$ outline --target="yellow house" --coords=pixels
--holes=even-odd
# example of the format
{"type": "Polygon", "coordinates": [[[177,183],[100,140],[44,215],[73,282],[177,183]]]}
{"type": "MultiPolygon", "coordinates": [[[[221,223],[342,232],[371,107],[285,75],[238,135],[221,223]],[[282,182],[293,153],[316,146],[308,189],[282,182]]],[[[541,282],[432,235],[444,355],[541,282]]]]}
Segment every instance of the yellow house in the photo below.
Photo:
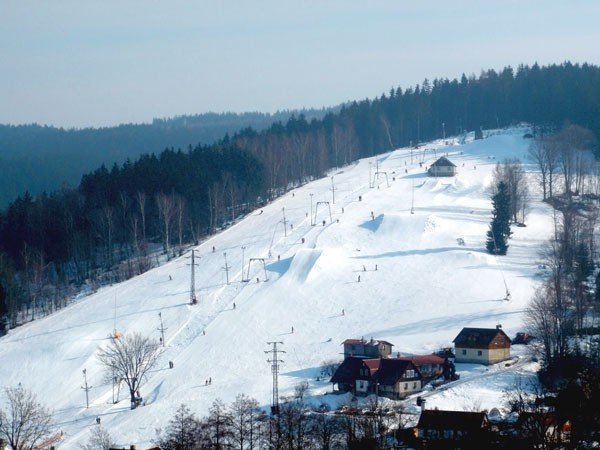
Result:
{"type": "Polygon", "coordinates": [[[495,328],[490,329],[486,328],[464,328],[454,340],[455,348],[455,361],[458,363],[477,363],[489,365],[493,364],[506,360],[510,358],[510,349],[511,341],[498,324],[495,328]]]}

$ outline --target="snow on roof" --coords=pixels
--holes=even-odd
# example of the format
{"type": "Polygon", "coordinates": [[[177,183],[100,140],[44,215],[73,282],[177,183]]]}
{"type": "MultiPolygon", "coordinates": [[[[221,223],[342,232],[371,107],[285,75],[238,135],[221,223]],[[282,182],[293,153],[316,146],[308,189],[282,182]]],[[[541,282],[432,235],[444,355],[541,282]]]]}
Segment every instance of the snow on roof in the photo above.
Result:
{"type": "Polygon", "coordinates": [[[366,345],[377,346],[381,343],[386,344],[391,346],[395,346],[394,345],[387,341],[383,340],[372,340],[368,341],[363,339],[347,339],[341,343],[343,344],[341,345],[366,345]]]}

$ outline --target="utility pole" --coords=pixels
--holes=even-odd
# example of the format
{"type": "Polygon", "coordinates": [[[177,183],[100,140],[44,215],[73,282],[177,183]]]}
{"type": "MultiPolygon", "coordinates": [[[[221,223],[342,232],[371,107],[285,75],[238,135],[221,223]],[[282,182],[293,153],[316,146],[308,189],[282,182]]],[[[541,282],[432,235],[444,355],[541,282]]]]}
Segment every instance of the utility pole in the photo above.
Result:
{"type": "Polygon", "coordinates": [[[283,345],[283,342],[279,341],[274,341],[270,342],[267,342],[268,345],[272,345],[272,349],[264,352],[267,354],[272,353],[272,358],[268,359],[267,362],[271,363],[271,367],[273,379],[272,401],[271,408],[271,415],[278,415],[279,413],[278,381],[279,363],[283,363],[283,360],[278,359],[278,353],[286,353],[286,352],[277,348],[278,343],[279,344],[283,345]]]}
{"type": "Polygon", "coordinates": [[[197,299],[195,289],[195,266],[197,265],[195,262],[195,251],[196,250],[192,249],[191,254],[191,265],[190,263],[191,271],[190,296],[190,304],[193,305],[197,303],[197,299]]]}
{"type": "Polygon", "coordinates": [[[372,168],[372,162],[369,162],[369,188],[373,187],[372,186],[372,174],[371,176],[372,168]]]}
{"type": "Polygon", "coordinates": [[[84,377],[84,386],[80,388],[82,388],[85,392],[86,396],[86,408],[89,408],[89,390],[91,390],[92,386],[88,386],[87,377],[87,370],[84,368],[82,372],[84,377]]]}
{"type": "Polygon", "coordinates": [[[335,191],[336,189],[334,183],[334,178],[335,177],[331,176],[331,181],[332,185],[331,189],[332,193],[332,203],[335,204],[335,191]]]}
{"type": "Polygon", "coordinates": [[[226,276],[226,284],[229,285],[229,268],[230,268],[227,263],[226,253],[223,253],[225,264],[223,268],[225,270],[226,276]]]}
{"type": "Polygon", "coordinates": [[[241,247],[242,251],[242,265],[241,280],[242,282],[246,281],[244,278],[244,261],[245,251],[246,247],[244,246],[241,247]]]}
{"type": "Polygon", "coordinates": [[[160,311],[158,314],[160,322],[160,327],[158,328],[158,332],[159,330],[161,334],[161,342],[163,347],[165,347],[165,343],[164,332],[165,330],[162,319],[162,314],[160,311]]]}
{"type": "Polygon", "coordinates": [[[414,214],[414,177],[412,180],[412,191],[411,208],[411,214],[414,214]]]}
{"type": "Polygon", "coordinates": [[[443,133],[443,137],[444,141],[446,139],[445,126],[445,122],[442,122],[443,133]]]}
{"type": "Polygon", "coordinates": [[[285,214],[285,207],[282,207],[283,218],[284,232],[284,236],[287,237],[287,224],[285,214]]]}
{"type": "Polygon", "coordinates": [[[314,193],[310,193],[310,202],[311,200],[310,212],[311,226],[314,226],[315,224],[313,220],[313,197],[314,193]]]}

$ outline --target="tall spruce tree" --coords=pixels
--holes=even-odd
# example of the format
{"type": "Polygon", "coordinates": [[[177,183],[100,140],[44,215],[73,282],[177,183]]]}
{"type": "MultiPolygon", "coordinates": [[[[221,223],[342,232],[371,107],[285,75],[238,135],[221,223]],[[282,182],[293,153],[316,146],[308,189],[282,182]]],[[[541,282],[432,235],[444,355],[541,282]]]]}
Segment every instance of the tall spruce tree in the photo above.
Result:
{"type": "Polygon", "coordinates": [[[510,197],[508,191],[507,185],[502,181],[497,184],[497,192],[492,198],[493,207],[492,214],[492,220],[487,235],[486,248],[489,253],[494,254],[505,255],[507,251],[508,247],[507,241],[511,234],[509,222],[510,218],[510,197]]]}

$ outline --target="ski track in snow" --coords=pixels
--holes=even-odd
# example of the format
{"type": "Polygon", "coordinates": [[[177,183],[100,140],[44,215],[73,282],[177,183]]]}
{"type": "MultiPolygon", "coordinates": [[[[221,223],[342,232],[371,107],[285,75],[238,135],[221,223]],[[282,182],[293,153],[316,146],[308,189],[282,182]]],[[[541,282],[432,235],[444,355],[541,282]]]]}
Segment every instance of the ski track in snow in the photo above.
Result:
{"type": "MultiPolygon", "coordinates": [[[[308,378],[313,400],[339,406],[347,396],[322,395],[332,389],[327,381],[316,381],[322,361],[341,357],[343,339],[352,337],[379,338],[395,343],[394,350],[406,353],[428,352],[450,344],[463,326],[491,327],[501,322],[510,336],[522,328],[522,313],[538,282],[538,251],[551,232],[551,210],[535,196],[526,228],[514,227],[508,255],[498,259],[485,253],[485,235],[490,219],[491,204],[487,190],[496,161],[516,157],[523,161],[529,141],[522,139],[525,128],[506,130],[482,140],[447,146],[439,140],[414,151],[404,148],[379,156],[379,170],[388,174],[389,188],[383,175],[369,189],[369,162],[375,167],[375,157],[361,160],[290,192],[198,246],[196,280],[199,305],[189,306],[189,253],[129,281],[105,288],[48,317],[21,326],[0,339],[0,386],[13,386],[21,382],[53,410],[56,427],[66,433],[61,447],[71,450],[86,441],[98,415],[119,446],[136,443],[140,449],[152,445],[156,428],[163,428],[179,404],[183,403],[202,416],[216,397],[230,403],[239,392],[256,397],[262,405],[269,405],[272,375],[264,353],[267,341],[283,341],[284,359],[280,381],[280,395],[290,395],[296,383],[308,378]],[[166,351],[140,391],[149,404],[132,411],[122,388],[118,404],[112,404],[112,386],[106,383],[95,355],[113,330],[116,295],[116,328],[123,333],[138,331],[158,339],[158,313],[162,312],[166,333],[166,351]],[[426,176],[424,169],[445,152],[458,167],[456,178],[433,179],[426,176]],[[246,246],[244,276],[249,258],[266,258],[267,282],[260,263],[253,263],[248,282],[242,282],[242,246],[246,246]],[[326,204],[319,204],[315,227],[310,222],[310,202],[331,202],[331,174],[335,182],[335,204],[331,203],[332,222],[326,204]],[[85,408],[82,371],[85,367],[90,385],[90,409],[85,408]],[[505,294],[503,274],[512,293],[511,302],[501,301],[505,294]],[[230,268],[230,285],[225,284],[224,251],[230,268]],[[282,207],[292,228],[283,233],[282,207]],[[414,215],[410,212],[414,184],[414,215]]],[[[485,375],[481,366],[458,368],[469,380],[428,394],[428,406],[461,408],[461,401],[481,402],[486,406],[502,401],[503,391],[518,373],[533,373],[534,368],[522,365],[485,375]],[[471,390],[465,400],[467,382],[471,390]]],[[[528,172],[536,169],[525,162],[528,172]]],[[[530,190],[538,192],[532,180],[530,190]]]]}

